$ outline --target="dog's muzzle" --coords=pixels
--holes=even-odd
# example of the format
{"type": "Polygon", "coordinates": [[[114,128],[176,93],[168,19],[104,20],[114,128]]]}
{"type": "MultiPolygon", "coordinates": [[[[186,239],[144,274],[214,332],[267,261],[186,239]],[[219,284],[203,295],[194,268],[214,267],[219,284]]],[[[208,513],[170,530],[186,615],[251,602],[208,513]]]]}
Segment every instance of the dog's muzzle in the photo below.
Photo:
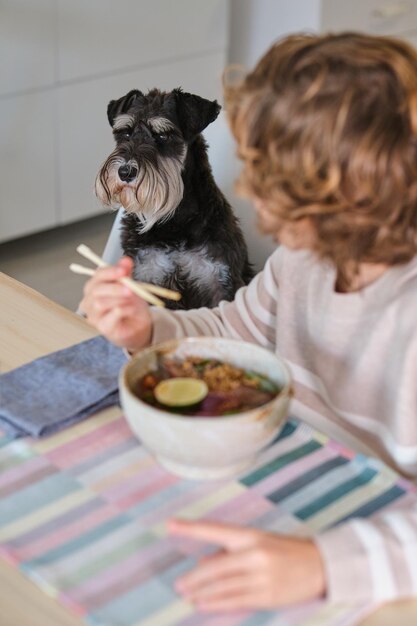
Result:
{"type": "Polygon", "coordinates": [[[104,205],[116,208],[122,206],[126,211],[137,215],[140,223],[139,232],[147,232],[157,221],[166,221],[173,215],[183,196],[184,186],[181,173],[186,154],[186,149],[181,157],[162,157],[149,150],[141,153],[136,160],[132,158],[128,159],[117,150],[110,155],[99,172],[96,179],[95,190],[97,196],[104,205]]]}

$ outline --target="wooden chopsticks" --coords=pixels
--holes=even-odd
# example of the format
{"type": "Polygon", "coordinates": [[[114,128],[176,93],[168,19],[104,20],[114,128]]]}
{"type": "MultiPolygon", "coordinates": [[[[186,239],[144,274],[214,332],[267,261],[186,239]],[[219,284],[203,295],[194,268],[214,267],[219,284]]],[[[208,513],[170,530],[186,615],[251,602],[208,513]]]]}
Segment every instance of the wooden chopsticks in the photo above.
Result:
{"type": "MultiPolygon", "coordinates": [[[[176,301],[180,300],[181,296],[178,292],[158,286],[147,283],[139,282],[133,280],[127,277],[121,277],[120,282],[129,287],[131,290],[149,303],[158,306],[164,307],[165,303],[157,296],[176,301]]],[[[100,257],[92,251],[89,247],[84,244],[80,244],[76,249],[78,253],[99,267],[108,267],[109,265],[100,257]]],[[[95,274],[95,270],[72,262],[69,267],[72,272],[79,274],[91,276],[95,274]]]]}

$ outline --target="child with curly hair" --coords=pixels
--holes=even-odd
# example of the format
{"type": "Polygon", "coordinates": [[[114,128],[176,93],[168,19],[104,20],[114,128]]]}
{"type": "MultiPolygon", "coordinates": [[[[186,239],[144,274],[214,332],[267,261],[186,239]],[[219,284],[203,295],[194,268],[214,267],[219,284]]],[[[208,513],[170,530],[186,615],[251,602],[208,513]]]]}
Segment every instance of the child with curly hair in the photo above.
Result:
{"type": "MultiPolygon", "coordinates": [[[[275,44],[241,82],[226,89],[227,114],[243,166],[237,189],[253,199],[261,230],[272,235],[281,244],[249,286],[240,289],[233,302],[222,302],[217,308],[175,312],[151,308],[117,281],[132,272],[132,261],[124,257],[115,268],[100,269],[86,285],[81,307],[91,323],[110,340],[132,352],[172,337],[203,335],[228,336],[259,344],[283,356],[292,370],[295,392],[291,414],[356,450],[379,457],[406,476],[417,477],[417,155],[417,53],[405,43],[388,38],[348,33],[322,36],[291,36],[275,44]]],[[[177,590],[203,610],[270,608],[325,596],[334,601],[361,599],[384,601],[417,594],[417,511],[414,505],[365,519],[351,519],[306,540],[221,524],[171,520],[169,532],[218,544],[222,549],[177,581],[177,590]]]]}

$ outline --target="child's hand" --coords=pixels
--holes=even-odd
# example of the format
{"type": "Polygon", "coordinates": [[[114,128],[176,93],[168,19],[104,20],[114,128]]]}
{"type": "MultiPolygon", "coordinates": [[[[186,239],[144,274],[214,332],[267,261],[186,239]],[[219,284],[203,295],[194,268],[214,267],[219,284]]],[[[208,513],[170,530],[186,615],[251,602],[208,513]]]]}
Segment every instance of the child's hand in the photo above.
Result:
{"type": "Polygon", "coordinates": [[[220,552],[203,559],[195,569],[176,581],[176,590],[201,611],[221,611],[247,609],[273,609],[281,606],[319,598],[325,594],[325,575],[320,553],[312,540],[295,538],[222,524],[212,523],[188,522],[172,519],[168,524],[168,530],[172,534],[217,544],[223,548],[220,552]]]}
{"type": "Polygon", "coordinates": [[[89,322],[102,334],[113,343],[119,346],[124,347],[133,352],[149,344],[151,339],[152,327],[152,321],[148,304],[131,291],[128,287],[118,281],[123,276],[131,277],[133,266],[133,260],[127,257],[123,257],[116,266],[97,269],[94,276],[84,285],[84,297],[80,304],[80,308],[85,314],[89,322]]]}

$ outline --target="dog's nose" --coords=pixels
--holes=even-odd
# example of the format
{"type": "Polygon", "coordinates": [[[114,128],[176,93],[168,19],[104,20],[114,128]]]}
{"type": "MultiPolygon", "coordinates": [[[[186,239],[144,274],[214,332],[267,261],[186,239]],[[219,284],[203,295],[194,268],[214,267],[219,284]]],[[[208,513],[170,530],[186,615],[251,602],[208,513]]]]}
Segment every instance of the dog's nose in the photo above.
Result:
{"type": "Polygon", "coordinates": [[[129,182],[133,180],[136,176],[138,172],[136,168],[135,167],[128,164],[123,164],[118,170],[118,174],[120,179],[125,182],[129,182]]]}

